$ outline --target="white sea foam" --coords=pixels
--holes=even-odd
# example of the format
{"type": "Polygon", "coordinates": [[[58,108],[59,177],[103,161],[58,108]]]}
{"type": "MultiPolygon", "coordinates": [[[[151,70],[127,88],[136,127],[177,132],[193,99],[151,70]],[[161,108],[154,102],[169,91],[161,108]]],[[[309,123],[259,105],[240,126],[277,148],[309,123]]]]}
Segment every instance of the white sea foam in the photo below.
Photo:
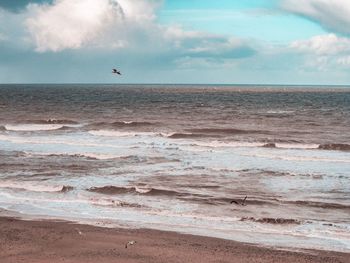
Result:
{"type": "Polygon", "coordinates": [[[319,145],[320,144],[306,144],[292,143],[294,144],[286,143],[276,143],[276,148],[280,148],[293,149],[318,149],[319,145]]]}
{"type": "MultiPolygon", "coordinates": [[[[263,147],[267,143],[257,142],[233,141],[228,142],[222,141],[202,142],[197,141],[196,143],[195,141],[195,145],[205,147],[211,147],[215,148],[226,147],[233,147],[231,148],[240,147],[263,147]]],[[[291,143],[275,143],[276,148],[289,149],[318,149],[319,145],[320,144],[311,144],[291,143]]]]}
{"type": "Polygon", "coordinates": [[[129,156],[123,156],[115,154],[107,154],[91,153],[81,153],[83,154],[78,154],[89,158],[91,158],[101,160],[115,159],[118,158],[125,158],[129,156]]]}
{"type": "Polygon", "coordinates": [[[152,188],[139,187],[135,186],[135,191],[142,194],[148,193],[152,191],[152,188]]]}
{"type": "Polygon", "coordinates": [[[7,181],[3,181],[1,182],[0,183],[0,188],[22,189],[25,190],[37,192],[59,192],[63,190],[65,186],[61,185],[55,185],[41,184],[37,182],[21,182],[7,181]]]}
{"type": "Polygon", "coordinates": [[[270,114],[291,114],[295,112],[296,111],[291,110],[287,111],[289,110],[270,110],[265,113],[270,114]]]}
{"type": "Polygon", "coordinates": [[[125,132],[109,130],[91,130],[93,131],[89,131],[88,133],[95,136],[99,136],[114,137],[128,137],[145,136],[154,136],[158,135],[157,133],[147,132],[125,132]]]}
{"type": "Polygon", "coordinates": [[[219,141],[203,142],[198,141],[193,145],[197,146],[206,147],[218,148],[223,147],[234,147],[232,148],[239,147],[261,147],[265,144],[264,143],[256,142],[251,142],[235,141],[227,142],[223,141],[219,141]]]}
{"type": "Polygon", "coordinates": [[[303,162],[316,162],[345,163],[350,163],[350,159],[339,159],[322,157],[310,156],[288,156],[284,155],[266,154],[260,154],[256,153],[254,154],[240,154],[243,156],[249,156],[262,158],[275,159],[290,161],[303,162]]]}
{"type": "MultiPolygon", "coordinates": [[[[171,132],[167,133],[163,132],[159,134],[164,137],[168,137],[171,138],[173,136],[179,134],[176,132],[171,132]]],[[[187,136],[193,135],[193,133],[187,132],[181,132],[181,135],[185,135],[183,136],[189,135],[187,136]]]]}
{"type": "Polygon", "coordinates": [[[25,152],[27,155],[32,156],[48,156],[52,155],[63,156],[82,157],[85,157],[100,160],[104,160],[122,158],[126,158],[130,156],[130,155],[107,154],[94,153],[90,152],[77,153],[59,152],[58,152],[25,152]]]}
{"type": "MultiPolygon", "coordinates": [[[[47,209],[48,213],[54,217],[67,218],[74,217],[78,220],[82,221],[87,218],[97,223],[107,219],[112,223],[122,223],[130,226],[141,225],[145,227],[166,230],[180,231],[191,234],[207,235],[217,237],[236,240],[246,242],[252,242],[289,247],[312,248],[331,250],[346,251],[350,251],[350,246],[349,242],[350,234],[348,230],[344,229],[340,232],[333,226],[328,227],[321,224],[310,222],[300,225],[282,225],[266,224],[258,222],[241,221],[239,216],[232,216],[234,217],[199,214],[191,209],[186,212],[181,210],[173,209],[160,210],[153,207],[152,201],[147,203],[147,208],[142,203],[130,203],[122,199],[118,199],[111,197],[102,197],[98,195],[92,195],[85,193],[79,194],[73,198],[72,196],[67,196],[63,198],[57,198],[57,196],[48,196],[44,198],[41,196],[22,196],[4,192],[0,192],[3,200],[6,199],[15,206],[23,201],[34,206],[47,209]],[[312,239],[312,242],[299,242],[305,238],[312,239]],[[118,206],[118,213],[114,210],[118,206]]],[[[36,214],[31,209],[28,214],[36,214]]]]}
{"type": "Polygon", "coordinates": [[[48,130],[46,131],[52,130],[56,130],[61,128],[65,126],[64,125],[56,124],[19,124],[17,125],[5,125],[6,130],[11,131],[43,131],[48,130]]]}
{"type": "Polygon", "coordinates": [[[86,140],[76,140],[76,138],[67,138],[63,139],[63,138],[36,137],[27,137],[29,136],[23,137],[19,136],[3,135],[0,134],[0,140],[4,141],[8,141],[13,143],[24,144],[53,144],[64,145],[90,147],[96,147],[105,146],[111,148],[122,148],[125,146],[116,145],[112,145],[107,143],[97,142],[90,142],[86,140]]]}

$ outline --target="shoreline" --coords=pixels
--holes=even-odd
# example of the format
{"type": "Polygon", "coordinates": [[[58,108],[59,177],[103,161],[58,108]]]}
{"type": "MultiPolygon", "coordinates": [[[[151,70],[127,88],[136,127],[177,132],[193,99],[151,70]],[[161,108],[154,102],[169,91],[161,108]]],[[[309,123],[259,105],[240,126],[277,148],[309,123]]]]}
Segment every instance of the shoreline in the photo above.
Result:
{"type": "Polygon", "coordinates": [[[348,262],[349,253],[313,250],[293,251],[263,247],[229,240],[148,229],[138,229],[106,228],[88,225],[84,225],[67,221],[41,220],[24,220],[8,215],[1,215],[0,220],[0,257],[2,263],[23,262],[70,262],[74,263],[93,262],[199,262],[267,262],[348,262]],[[130,241],[137,241],[126,249],[125,245],[130,241]]]}

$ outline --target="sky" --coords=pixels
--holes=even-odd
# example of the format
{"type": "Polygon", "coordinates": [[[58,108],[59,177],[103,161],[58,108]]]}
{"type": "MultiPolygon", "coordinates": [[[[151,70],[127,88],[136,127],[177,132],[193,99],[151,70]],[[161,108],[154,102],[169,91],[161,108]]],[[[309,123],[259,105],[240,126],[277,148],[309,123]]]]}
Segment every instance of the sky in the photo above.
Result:
{"type": "Polygon", "coordinates": [[[132,0],[0,0],[0,83],[139,83],[246,84],[326,85],[350,85],[350,0],[132,0]],[[117,68],[122,72],[122,76],[116,76],[111,73],[111,68],[117,68]]]}

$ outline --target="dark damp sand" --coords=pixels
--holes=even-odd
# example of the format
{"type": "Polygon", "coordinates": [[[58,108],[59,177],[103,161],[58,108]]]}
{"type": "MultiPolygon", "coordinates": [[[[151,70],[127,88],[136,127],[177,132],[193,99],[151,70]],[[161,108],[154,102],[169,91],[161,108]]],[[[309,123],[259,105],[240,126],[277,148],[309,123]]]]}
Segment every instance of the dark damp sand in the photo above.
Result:
{"type": "Polygon", "coordinates": [[[39,221],[25,221],[3,216],[0,220],[0,263],[16,263],[20,262],[37,263],[75,262],[79,263],[130,262],[149,262],[153,263],[160,262],[234,262],[281,262],[285,263],[290,262],[350,262],[350,254],[320,251],[308,251],[303,253],[295,252],[281,251],[249,245],[237,242],[219,239],[151,230],[135,230],[102,228],[85,225],[79,225],[67,222],[39,221]],[[126,249],[125,244],[133,239],[138,242],[126,249]],[[81,236],[78,231],[82,232],[81,236]]]}

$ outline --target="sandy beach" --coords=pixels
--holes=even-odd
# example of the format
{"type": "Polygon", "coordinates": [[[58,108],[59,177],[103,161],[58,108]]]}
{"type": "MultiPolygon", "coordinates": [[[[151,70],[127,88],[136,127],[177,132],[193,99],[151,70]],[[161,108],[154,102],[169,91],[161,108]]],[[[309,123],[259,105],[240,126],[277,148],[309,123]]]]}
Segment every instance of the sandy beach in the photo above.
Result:
{"type": "Polygon", "coordinates": [[[9,217],[1,217],[0,222],[0,263],[36,262],[50,262],[54,263],[59,262],[81,263],[92,262],[183,262],[282,262],[348,262],[349,254],[312,250],[301,252],[293,252],[270,249],[226,240],[167,232],[143,229],[139,230],[117,229],[102,228],[86,225],[80,225],[68,222],[40,221],[26,221],[9,217]],[[129,241],[136,241],[134,245],[125,246],[129,241]]]}

